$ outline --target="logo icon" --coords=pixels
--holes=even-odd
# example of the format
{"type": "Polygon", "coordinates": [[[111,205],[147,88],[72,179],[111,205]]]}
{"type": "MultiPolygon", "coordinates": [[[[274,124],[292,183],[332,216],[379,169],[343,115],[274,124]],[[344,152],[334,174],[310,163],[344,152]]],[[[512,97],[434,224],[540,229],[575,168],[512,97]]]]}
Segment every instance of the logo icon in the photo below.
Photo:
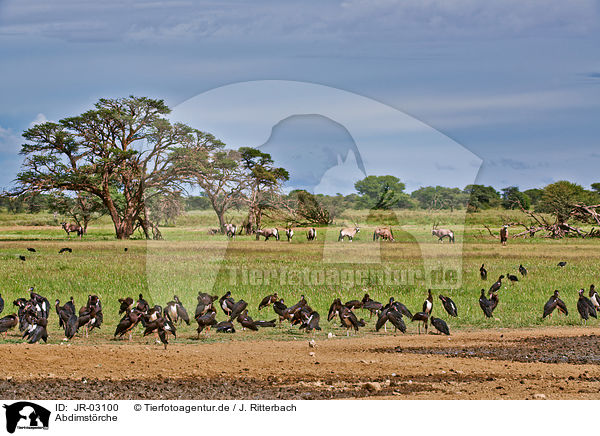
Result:
{"type": "Polygon", "coordinates": [[[43,407],[31,402],[21,401],[23,402],[17,402],[10,405],[4,405],[6,416],[6,428],[9,433],[14,433],[17,428],[22,429],[48,429],[51,412],[43,407]]]}

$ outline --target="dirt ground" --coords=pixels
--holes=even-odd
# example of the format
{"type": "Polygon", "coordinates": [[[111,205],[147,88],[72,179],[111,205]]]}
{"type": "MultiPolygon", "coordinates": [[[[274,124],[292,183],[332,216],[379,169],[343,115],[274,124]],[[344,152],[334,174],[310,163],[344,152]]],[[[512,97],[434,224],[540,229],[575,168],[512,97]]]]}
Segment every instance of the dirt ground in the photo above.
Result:
{"type": "Polygon", "coordinates": [[[250,341],[191,345],[174,345],[165,350],[160,346],[121,343],[93,345],[46,345],[0,344],[0,397],[4,399],[22,398],[53,399],[315,399],[342,398],[415,399],[600,399],[600,329],[589,328],[547,328],[512,330],[460,331],[449,337],[434,335],[385,335],[345,338],[317,339],[315,348],[309,346],[308,340],[279,342],[267,341],[254,342],[250,341]]]}

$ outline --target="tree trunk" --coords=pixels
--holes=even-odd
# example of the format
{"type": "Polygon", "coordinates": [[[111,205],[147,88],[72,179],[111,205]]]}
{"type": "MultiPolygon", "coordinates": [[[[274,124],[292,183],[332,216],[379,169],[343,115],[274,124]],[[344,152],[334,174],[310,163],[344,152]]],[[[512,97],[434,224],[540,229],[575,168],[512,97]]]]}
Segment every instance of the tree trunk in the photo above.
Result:
{"type": "Polygon", "coordinates": [[[225,213],[223,210],[219,210],[215,209],[215,211],[218,217],[221,233],[225,233],[225,227],[226,223],[225,218],[225,213]]]}

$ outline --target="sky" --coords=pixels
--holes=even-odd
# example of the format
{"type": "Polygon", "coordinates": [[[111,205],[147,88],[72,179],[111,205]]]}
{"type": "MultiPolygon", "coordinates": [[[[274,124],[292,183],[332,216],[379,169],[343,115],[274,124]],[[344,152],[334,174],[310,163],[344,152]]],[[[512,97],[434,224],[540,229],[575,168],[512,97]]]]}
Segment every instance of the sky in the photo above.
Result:
{"type": "Polygon", "coordinates": [[[393,174],[407,183],[407,191],[431,184],[462,187],[470,181],[500,188],[513,185],[526,189],[566,179],[588,186],[600,180],[600,49],[599,1],[585,0],[487,0],[367,0],[286,2],[276,1],[140,1],[20,0],[0,3],[0,187],[10,187],[20,165],[21,132],[35,123],[75,115],[89,109],[98,98],[140,95],[164,99],[174,112],[202,130],[215,129],[230,147],[262,146],[285,159],[284,151],[304,149],[306,142],[339,151],[336,165],[316,172],[324,177],[316,185],[310,172],[323,155],[310,159],[295,159],[291,187],[307,187],[326,193],[351,192],[354,181],[365,175],[357,163],[362,157],[366,174],[393,174]],[[305,89],[320,89],[320,97],[332,95],[328,118],[318,97],[298,114],[282,112],[258,139],[238,126],[304,96],[305,89]],[[205,102],[214,95],[230,97],[220,110],[203,107],[190,117],[190,102],[205,102]],[[243,99],[243,108],[255,106],[253,114],[232,106],[240,97],[230,95],[242,83],[253,100],[243,99]],[[398,112],[399,125],[378,118],[379,109],[389,115],[398,112]],[[278,94],[281,83],[297,94],[278,94]],[[256,89],[263,89],[263,96],[255,97],[256,89]],[[346,126],[340,120],[356,120],[346,126]]]}

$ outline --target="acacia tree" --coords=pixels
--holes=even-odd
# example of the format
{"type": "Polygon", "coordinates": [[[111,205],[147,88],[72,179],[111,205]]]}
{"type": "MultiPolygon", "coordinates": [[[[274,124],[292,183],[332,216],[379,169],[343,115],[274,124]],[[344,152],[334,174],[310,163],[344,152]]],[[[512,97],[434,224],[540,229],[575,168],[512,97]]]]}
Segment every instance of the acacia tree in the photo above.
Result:
{"type": "Polygon", "coordinates": [[[245,170],[245,176],[246,180],[243,200],[248,206],[249,211],[245,224],[247,234],[261,227],[261,223],[263,212],[268,209],[276,208],[280,194],[282,183],[290,178],[288,171],[283,168],[274,167],[274,162],[270,154],[264,153],[257,149],[248,147],[243,147],[238,150],[240,154],[242,168],[245,170]]]}
{"type": "Polygon", "coordinates": [[[117,239],[128,239],[139,226],[148,238],[152,227],[147,214],[145,202],[147,189],[152,189],[155,195],[178,187],[179,177],[172,167],[171,148],[185,140],[190,132],[190,128],[181,124],[172,124],[163,117],[171,111],[162,100],[131,96],[127,98],[111,99],[100,99],[93,109],[78,116],[66,118],[57,123],[49,122],[37,125],[25,131],[23,135],[28,142],[22,146],[21,154],[25,156],[22,170],[17,177],[17,187],[13,193],[34,192],[69,191],[76,193],[88,193],[100,199],[107,210],[113,222],[117,239]]]}
{"type": "Polygon", "coordinates": [[[208,199],[219,220],[220,230],[224,233],[226,224],[225,213],[231,208],[240,202],[247,183],[245,171],[241,163],[241,154],[237,151],[226,149],[224,143],[210,134],[191,128],[183,144],[174,149],[173,157],[176,163],[177,172],[181,174],[186,183],[200,188],[208,199]]]}

